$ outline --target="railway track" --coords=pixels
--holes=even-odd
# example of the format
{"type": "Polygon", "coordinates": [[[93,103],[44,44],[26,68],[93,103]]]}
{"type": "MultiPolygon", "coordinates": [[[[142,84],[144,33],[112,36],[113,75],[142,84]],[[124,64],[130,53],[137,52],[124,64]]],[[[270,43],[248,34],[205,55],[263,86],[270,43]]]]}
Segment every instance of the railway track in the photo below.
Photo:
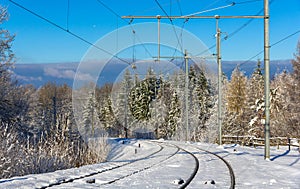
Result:
{"type": "MultiPolygon", "coordinates": [[[[144,151],[140,148],[140,154],[135,154],[134,159],[127,155],[118,157],[113,161],[96,165],[89,165],[86,169],[70,170],[75,173],[65,175],[58,173],[49,173],[57,175],[57,177],[51,176],[47,179],[44,175],[44,181],[37,178],[37,182],[34,187],[42,189],[51,188],[119,188],[121,187],[136,188],[146,187],[151,188],[200,188],[204,187],[203,179],[206,179],[208,172],[212,177],[216,178],[217,186],[228,187],[231,189],[235,188],[235,176],[233,170],[228,162],[219,155],[194,145],[180,143],[167,141],[139,141],[142,146],[148,144],[144,151]],[[221,170],[224,178],[220,179],[215,176],[219,174],[221,170]],[[180,178],[182,182],[174,183],[174,178],[180,178]],[[52,181],[48,179],[53,178],[52,181]]],[[[129,149],[134,150],[131,146],[129,149]]]]}
{"type": "Polygon", "coordinates": [[[233,169],[229,163],[223,158],[217,154],[214,153],[207,150],[196,147],[196,149],[197,149],[212,155],[218,158],[219,159],[224,163],[225,163],[225,164],[228,169],[228,170],[230,177],[230,187],[228,188],[233,189],[235,188],[236,181],[235,183],[235,175],[233,169]]]}
{"type": "Polygon", "coordinates": [[[162,163],[172,157],[179,152],[180,149],[172,145],[168,144],[163,144],[155,142],[150,142],[159,146],[159,150],[156,151],[144,157],[132,160],[128,162],[119,164],[110,168],[101,170],[99,171],[93,172],[70,179],[62,180],[50,184],[46,186],[40,187],[38,188],[43,189],[50,188],[55,186],[55,188],[74,188],[74,184],[75,185],[81,182],[81,183],[94,184],[93,186],[98,187],[103,186],[110,185],[118,181],[142,172],[158,165],[162,163]],[[109,175],[118,175],[117,178],[109,179],[105,181],[99,181],[107,176],[106,173],[109,175]],[[129,170],[127,173],[123,173],[119,176],[118,174],[122,169],[129,170]],[[151,159],[151,164],[145,162],[149,159],[151,159]],[[112,173],[111,174],[112,170],[116,172],[116,174],[112,173]],[[168,146],[168,150],[166,150],[166,146],[168,146]],[[152,160],[156,158],[158,160],[152,160]],[[170,151],[171,147],[173,149],[170,151]]]}
{"type": "MultiPolygon", "coordinates": [[[[180,148],[179,148],[176,146],[175,145],[176,150],[168,155],[162,159],[159,159],[158,161],[147,166],[139,169],[137,169],[128,174],[115,179],[101,185],[108,185],[120,180],[124,179],[138,173],[140,173],[154,167],[159,165],[166,161],[175,155],[179,152],[180,148]]],[[[163,149],[166,148],[162,146],[162,143],[152,141],[152,143],[156,143],[157,144],[163,149]]],[[[163,145],[167,145],[171,146],[169,144],[165,144],[163,145]]],[[[159,155],[157,152],[156,155],[159,155]]],[[[162,153],[162,150],[161,151],[162,153]]]]}
{"type": "MultiPolygon", "coordinates": [[[[235,187],[236,182],[235,181],[235,177],[234,172],[231,166],[224,158],[217,154],[193,145],[185,145],[185,147],[180,147],[186,149],[187,153],[191,153],[196,157],[197,153],[198,154],[197,159],[203,160],[203,156],[205,156],[205,160],[202,161],[205,162],[209,162],[216,161],[216,160],[220,161],[219,164],[224,164],[227,169],[227,176],[229,177],[230,183],[228,187],[230,189],[234,189],[235,187]],[[191,150],[191,148],[195,149],[198,151],[191,150]],[[199,152],[204,152],[200,154],[199,152]],[[188,151],[187,149],[188,147],[188,151]]],[[[189,180],[190,182],[186,182],[184,186],[183,184],[180,188],[184,188],[188,186],[190,187],[188,188],[198,188],[199,182],[198,185],[192,186],[191,187],[191,181],[197,176],[194,174],[195,170],[191,175],[189,180]]],[[[214,170],[210,169],[209,172],[213,172],[214,171],[218,172],[219,171],[223,171],[220,169],[214,170]]],[[[201,178],[202,176],[199,172],[198,174],[200,174],[198,177],[201,178]]],[[[215,181],[216,180],[212,181],[215,182],[215,181]]],[[[224,183],[223,188],[225,184],[224,183]]],[[[218,179],[220,178],[215,178],[218,179]]]]}
{"type": "MultiPolygon", "coordinates": [[[[115,182],[132,176],[136,174],[150,169],[158,174],[163,175],[156,171],[158,170],[154,170],[152,169],[163,167],[168,161],[172,158],[176,159],[175,155],[188,155],[190,160],[192,158],[195,162],[194,167],[191,171],[191,172],[182,183],[176,183],[178,184],[172,183],[170,182],[170,178],[165,180],[167,183],[169,179],[169,182],[167,188],[186,188],[191,182],[197,173],[197,172],[199,168],[199,163],[198,159],[193,153],[188,151],[183,148],[171,143],[155,141],[151,141],[152,143],[156,143],[160,145],[167,146],[177,149],[175,151],[162,159],[148,166],[138,170],[136,170],[131,173],[127,175],[122,176],[110,181],[103,184],[102,185],[102,186],[106,186],[108,188],[117,188],[122,186],[112,185],[112,186],[109,184],[114,184],[115,182]]],[[[143,183],[142,186],[148,185],[144,183],[143,183]]],[[[151,186],[147,186],[150,187],[151,189],[151,186]]]]}
{"type": "Polygon", "coordinates": [[[153,156],[159,153],[165,148],[160,145],[159,146],[160,148],[152,153],[146,156],[135,159],[129,161],[124,163],[125,162],[118,163],[109,168],[105,168],[101,170],[94,172],[93,172],[78,176],[74,178],[61,179],[57,182],[51,183],[50,184],[45,186],[39,187],[36,189],[43,189],[50,188],[55,186],[59,186],[64,184],[71,183],[75,181],[80,180],[91,177],[97,175],[107,172],[127,166],[134,163],[138,161],[144,160],[153,156]]]}

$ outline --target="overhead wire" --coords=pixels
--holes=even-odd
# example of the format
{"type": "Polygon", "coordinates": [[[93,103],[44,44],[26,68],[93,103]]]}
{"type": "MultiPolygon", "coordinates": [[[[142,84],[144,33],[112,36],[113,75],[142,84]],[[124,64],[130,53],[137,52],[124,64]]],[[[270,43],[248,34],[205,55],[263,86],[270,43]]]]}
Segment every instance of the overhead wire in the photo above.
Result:
{"type": "Polygon", "coordinates": [[[115,11],[107,5],[100,0],[96,0],[96,1],[109,11],[117,17],[124,21],[127,24],[131,27],[132,31],[132,32],[136,37],[138,41],[143,47],[148,55],[151,57],[153,57],[149,50],[146,47],[144,43],[142,43],[142,42],[138,36],[138,35],[135,30],[133,26],[132,25],[132,21],[134,20],[127,21],[124,19],[123,19],[121,15],[120,15],[115,11]]]}
{"type": "Polygon", "coordinates": [[[236,4],[246,4],[256,2],[261,1],[263,0],[246,0],[248,1],[236,2],[234,3],[236,4]]]}
{"type": "MultiPolygon", "coordinates": [[[[253,23],[254,18],[251,18],[242,25],[232,32],[227,35],[226,36],[220,40],[225,41],[231,38],[241,31],[243,29],[248,26],[252,21],[253,23]]],[[[215,44],[211,46],[207,49],[203,51],[196,55],[197,56],[201,55],[207,52],[216,47],[216,44],[215,44]]],[[[257,1],[262,1],[260,0],[249,0],[251,1],[247,1],[236,3],[234,4],[240,4],[251,3],[257,1]]],[[[260,15],[264,10],[264,8],[262,8],[262,9],[258,11],[255,15],[256,16],[260,15]]],[[[270,0],[269,5],[271,5],[274,1],[275,0],[270,0]]]]}
{"type": "MultiPolygon", "coordinates": [[[[177,40],[177,45],[173,54],[173,58],[171,59],[174,59],[174,55],[175,55],[177,51],[177,47],[179,46],[182,54],[183,50],[183,42],[181,41],[180,40],[176,31],[175,26],[172,19],[171,19],[167,13],[158,1],[159,0],[155,0],[156,3],[159,7],[164,13],[168,18],[169,19],[171,24],[177,40]]],[[[184,24],[188,21],[184,21],[184,22],[181,28],[181,38],[182,40],[182,35],[184,24]]],[[[177,1],[178,4],[180,8],[179,7],[180,11],[181,16],[182,14],[182,10],[180,6],[180,3],[177,1]]],[[[183,68],[184,62],[183,60],[181,64],[181,69],[183,68]]],[[[174,67],[173,69],[174,69],[178,66],[174,66],[174,67]]],[[[171,68],[170,70],[168,70],[168,71],[173,70],[171,68]]],[[[165,74],[166,72],[166,71],[164,72],[165,74]]]]}
{"type": "MultiPolygon", "coordinates": [[[[205,11],[197,12],[192,14],[186,15],[189,16],[196,16],[194,15],[199,14],[212,11],[214,10],[223,9],[228,7],[233,6],[236,4],[232,3],[231,4],[219,7],[214,8],[207,10],[203,10],[205,11]]],[[[183,44],[182,37],[183,30],[185,25],[188,21],[190,19],[186,19],[183,23],[181,27],[181,32],[180,36],[181,40],[181,44],[183,44]]],[[[217,2],[221,0],[216,0],[209,5],[204,8],[205,9],[213,5],[217,2]]],[[[175,50],[173,56],[174,57],[177,51],[177,46],[179,45],[177,45],[175,50]]],[[[183,67],[184,61],[183,62],[181,66],[182,67],[183,67]]],[[[182,13],[182,11],[179,12],[181,12],[181,16],[183,16],[182,13]]],[[[183,49],[181,49],[181,52],[183,52],[183,49]]],[[[181,8],[180,9],[181,11],[181,8]]],[[[173,59],[174,61],[174,58],[173,59]]]]}
{"type": "Polygon", "coordinates": [[[12,0],[9,0],[9,2],[13,3],[13,4],[22,9],[39,18],[50,24],[55,27],[65,32],[82,41],[89,45],[90,45],[99,50],[107,54],[112,56],[112,57],[116,58],[125,63],[129,64],[131,63],[127,61],[106,50],[92,43],[86,39],[71,31],[70,30],[63,27],[48,19],[42,16],[27,8],[16,2],[12,0]]]}
{"type": "Polygon", "coordinates": [[[171,12],[168,14],[172,15],[172,0],[170,0],[170,8],[169,12],[171,12]]]}
{"type": "MultiPolygon", "coordinates": [[[[180,32],[180,41],[183,46],[183,30],[185,26],[185,25],[188,21],[188,19],[186,19],[182,24],[180,32]]],[[[180,0],[176,0],[178,9],[179,9],[180,16],[184,15],[183,14],[182,9],[180,2],[180,0]]],[[[174,60],[176,59],[174,58],[177,51],[178,53],[177,47],[179,46],[179,42],[178,42],[175,48],[174,52],[170,61],[171,63],[174,60]]],[[[166,73],[176,68],[177,67],[179,66],[177,65],[175,65],[174,68],[172,68],[164,72],[165,73],[166,73]]],[[[180,69],[183,69],[184,63],[184,59],[182,62],[181,60],[180,69]]],[[[183,49],[181,49],[181,54],[183,54],[183,49]]]]}
{"type": "Polygon", "coordinates": [[[180,15],[183,15],[181,6],[180,1],[181,0],[176,0],[178,8],[179,8],[180,15]]]}
{"type": "MultiPolygon", "coordinates": [[[[221,0],[215,0],[215,1],[206,6],[203,11],[192,14],[187,15],[190,16],[192,16],[196,14],[204,13],[205,12],[209,12],[214,10],[223,9],[234,5],[234,3],[232,3],[228,5],[223,6],[214,8],[207,10],[204,10],[206,9],[212,6],[221,0]]],[[[184,27],[186,23],[187,23],[189,19],[186,19],[183,23],[181,27],[180,37],[181,39],[181,44],[183,44],[182,38],[183,38],[182,36],[184,27]]],[[[180,15],[183,16],[182,10],[180,5],[179,0],[177,0],[180,11],[180,15]]],[[[175,50],[173,56],[174,57],[177,51],[177,46],[179,45],[177,45],[175,50]]],[[[181,67],[183,67],[184,61],[183,62],[181,67]]],[[[182,49],[181,51],[183,51],[182,49]]]]}
{"type": "Polygon", "coordinates": [[[230,4],[219,7],[214,8],[202,11],[197,12],[187,15],[186,15],[183,17],[195,16],[199,14],[200,14],[213,11],[226,8],[230,7],[235,5],[236,3],[233,2],[230,4]]]}
{"type": "Polygon", "coordinates": [[[170,21],[171,24],[176,37],[178,43],[180,47],[181,51],[183,51],[183,47],[179,39],[178,35],[176,31],[175,26],[173,22],[173,21],[165,10],[161,5],[158,0],[155,0],[156,3],[163,12],[167,17],[170,21]]]}
{"type": "MultiPolygon", "coordinates": [[[[183,23],[180,30],[180,42],[183,46],[183,30],[185,25],[188,21],[188,19],[186,19],[183,23]]],[[[183,15],[181,5],[179,1],[180,0],[175,0],[177,1],[177,4],[180,14],[181,17],[183,15]]],[[[179,41],[176,46],[173,54],[170,62],[172,62],[173,59],[174,61],[174,57],[176,53],[177,52],[178,52],[177,46],[178,48],[179,44],[179,41]]],[[[183,49],[181,49],[181,53],[183,53],[183,49]]],[[[184,63],[183,61],[182,65],[184,63]]]]}
{"type": "MultiPolygon", "coordinates": [[[[292,37],[297,34],[300,33],[300,29],[288,35],[273,43],[269,46],[269,48],[273,47],[292,37]]],[[[262,50],[256,54],[255,55],[251,57],[247,60],[237,65],[237,66],[241,66],[249,62],[255,58],[260,55],[265,51],[263,50],[262,50]]]]}
{"type": "MultiPolygon", "coordinates": [[[[177,51],[178,51],[177,48],[179,46],[181,50],[181,52],[183,52],[183,48],[182,35],[184,24],[187,22],[184,22],[181,28],[181,32],[180,37],[181,35],[181,40],[180,40],[177,32],[176,31],[175,26],[173,22],[173,21],[165,10],[162,6],[158,1],[159,0],[155,0],[156,3],[163,12],[168,18],[169,19],[171,24],[177,40],[177,44],[174,51],[173,55],[170,62],[175,59],[174,58],[174,57],[177,51]]],[[[179,7],[180,13],[182,16],[182,11],[180,3],[179,4],[178,0],[177,0],[177,4],[179,7]]],[[[182,65],[183,67],[183,62],[182,65]]]]}
{"type": "Polygon", "coordinates": [[[66,29],[69,30],[69,20],[70,6],[70,0],[67,0],[67,10],[66,23],[66,29]]]}

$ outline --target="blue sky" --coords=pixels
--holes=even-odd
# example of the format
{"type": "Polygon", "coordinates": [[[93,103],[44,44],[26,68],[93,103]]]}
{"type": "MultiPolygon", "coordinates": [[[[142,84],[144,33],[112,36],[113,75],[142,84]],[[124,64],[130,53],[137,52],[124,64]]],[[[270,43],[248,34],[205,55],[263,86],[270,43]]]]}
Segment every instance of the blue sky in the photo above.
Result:
{"type": "MultiPolygon", "coordinates": [[[[1,27],[9,30],[13,34],[17,34],[13,45],[13,50],[17,58],[17,63],[47,63],[70,62],[79,62],[91,45],[89,45],[71,35],[18,7],[7,0],[1,0],[1,5],[7,6],[10,14],[10,20],[4,23],[1,27]]],[[[96,0],[45,0],[41,1],[33,0],[14,0],[18,3],[58,25],[93,43],[102,37],[111,32],[128,24],[123,20],[115,15],[96,0]]],[[[263,49],[263,19],[255,19],[248,25],[227,40],[222,42],[222,56],[223,60],[247,60],[258,53],[263,49]]],[[[291,34],[300,30],[300,0],[273,0],[270,6],[270,45],[291,34]]],[[[157,0],[168,15],[186,15],[200,11],[207,10],[228,5],[233,1],[226,0],[157,0]]],[[[166,15],[154,0],[145,0],[141,1],[131,0],[100,0],[116,13],[121,16],[126,15],[166,15]]],[[[210,47],[215,44],[215,20],[197,20],[193,19],[184,24],[184,28],[198,37],[206,46],[210,47]]],[[[236,0],[234,6],[205,13],[200,15],[256,15],[263,7],[263,0],[236,0]]],[[[299,33],[271,48],[271,59],[291,59],[296,51],[296,47],[300,36],[300,33],[299,33]]],[[[222,19],[218,22],[222,32],[230,34],[246,23],[249,19],[222,19]]],[[[132,23],[155,22],[156,20],[135,19],[132,23]]],[[[184,20],[173,20],[174,24],[182,28],[184,20]]],[[[254,59],[263,59],[263,53],[254,59]]],[[[170,23],[170,20],[161,20],[165,23],[170,23]]],[[[121,40],[133,40],[131,39],[116,39],[116,41],[121,40]]],[[[215,53],[215,48],[211,48],[211,52],[215,53]]]]}

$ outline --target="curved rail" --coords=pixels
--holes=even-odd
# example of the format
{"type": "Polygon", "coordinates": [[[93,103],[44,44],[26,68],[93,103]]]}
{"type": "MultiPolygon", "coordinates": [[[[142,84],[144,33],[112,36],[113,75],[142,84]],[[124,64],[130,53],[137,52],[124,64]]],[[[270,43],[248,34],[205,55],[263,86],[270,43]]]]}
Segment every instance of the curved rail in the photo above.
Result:
{"type": "MultiPolygon", "coordinates": [[[[73,182],[73,181],[82,179],[86,178],[99,174],[116,169],[122,167],[126,166],[133,163],[141,160],[146,159],[162,151],[164,147],[163,148],[160,144],[160,149],[144,157],[132,160],[127,163],[120,165],[115,166],[111,168],[105,169],[100,171],[94,172],[84,175],[74,178],[66,180],[62,180],[59,182],[53,183],[46,186],[44,186],[37,189],[44,189],[49,188],[51,187],[60,185],[73,182]]],[[[111,183],[113,183],[112,181],[111,183]]]]}
{"type": "Polygon", "coordinates": [[[195,167],[191,175],[186,181],[187,182],[182,183],[184,184],[179,187],[181,189],[187,188],[186,187],[189,185],[196,175],[199,169],[199,161],[198,159],[193,153],[186,150],[182,148],[179,148],[189,154],[194,158],[195,162],[195,167]]]}
{"type": "MultiPolygon", "coordinates": [[[[169,152],[168,153],[167,157],[164,158],[145,167],[142,167],[124,175],[102,184],[100,185],[108,185],[131,176],[149,169],[161,164],[177,154],[180,150],[192,156],[195,162],[195,166],[192,173],[191,173],[189,177],[183,184],[178,187],[182,189],[186,188],[190,184],[197,174],[199,169],[199,160],[194,153],[187,149],[174,144],[168,142],[150,141],[148,142],[155,143],[160,147],[160,149],[144,157],[135,159],[123,164],[99,171],[90,173],[86,175],[79,176],[79,177],[66,180],[63,180],[59,182],[50,184],[47,186],[41,187],[41,189],[64,184],[74,182],[72,181],[83,179],[99,174],[119,168],[123,167],[138,161],[145,160],[163,151],[164,148],[169,145],[174,147],[177,148],[173,153],[173,151],[169,152]]],[[[214,153],[204,149],[194,146],[189,146],[196,149],[206,153],[214,156],[221,160],[225,163],[229,171],[231,183],[230,185],[230,189],[234,189],[235,187],[235,176],[233,170],[231,166],[225,159],[218,155],[214,153]]]]}
{"type": "MultiPolygon", "coordinates": [[[[151,165],[143,168],[139,170],[135,171],[131,173],[115,179],[104,184],[101,185],[106,185],[111,184],[115,182],[126,178],[133,175],[149,169],[162,163],[174,156],[174,155],[178,153],[181,148],[177,147],[179,146],[173,145],[174,146],[178,149],[173,153],[161,161],[157,163],[151,165]]],[[[162,144],[162,143],[154,141],[150,141],[152,142],[159,143],[157,144],[163,148],[160,144],[162,144]]],[[[165,143],[164,143],[165,145],[167,144],[165,143]]]]}
{"type": "Polygon", "coordinates": [[[203,151],[212,155],[218,158],[223,161],[226,165],[228,169],[230,176],[231,183],[230,185],[230,189],[234,189],[235,187],[235,177],[234,172],[231,166],[225,159],[218,155],[214,153],[207,150],[202,149],[198,147],[193,147],[199,150],[203,151]]]}

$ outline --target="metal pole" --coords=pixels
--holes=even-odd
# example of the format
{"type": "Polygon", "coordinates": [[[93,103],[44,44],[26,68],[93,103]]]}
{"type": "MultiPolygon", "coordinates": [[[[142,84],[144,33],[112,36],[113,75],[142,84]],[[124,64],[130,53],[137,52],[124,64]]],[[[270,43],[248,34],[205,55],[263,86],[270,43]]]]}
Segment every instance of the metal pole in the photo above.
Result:
{"type": "Polygon", "coordinates": [[[270,69],[270,65],[269,63],[270,59],[269,48],[270,50],[269,41],[269,0],[264,0],[264,59],[265,79],[265,132],[265,159],[269,159],[270,157],[270,95],[270,69]]]}
{"type": "Polygon", "coordinates": [[[161,16],[159,15],[157,15],[158,25],[158,56],[157,60],[160,61],[160,22],[161,16]]]}
{"type": "Polygon", "coordinates": [[[125,100],[125,112],[124,110],[125,116],[124,120],[125,124],[124,122],[125,126],[124,128],[125,132],[125,136],[126,140],[128,138],[128,134],[127,131],[128,133],[127,129],[128,125],[127,121],[128,122],[127,118],[128,114],[127,109],[127,105],[128,101],[127,100],[128,96],[127,92],[128,93],[127,89],[128,87],[128,81],[127,79],[129,78],[126,78],[125,81],[125,96],[124,94],[125,100]]]}
{"type": "Polygon", "coordinates": [[[188,59],[187,50],[185,50],[184,59],[185,57],[185,115],[186,121],[185,119],[186,127],[186,141],[189,141],[189,112],[188,95],[188,89],[189,81],[188,72],[189,74],[188,59]]]}
{"type": "Polygon", "coordinates": [[[216,28],[217,32],[216,37],[217,58],[218,70],[218,119],[219,137],[219,145],[222,145],[222,72],[221,55],[221,37],[220,39],[221,32],[218,26],[218,21],[219,17],[216,17],[216,28]]]}

